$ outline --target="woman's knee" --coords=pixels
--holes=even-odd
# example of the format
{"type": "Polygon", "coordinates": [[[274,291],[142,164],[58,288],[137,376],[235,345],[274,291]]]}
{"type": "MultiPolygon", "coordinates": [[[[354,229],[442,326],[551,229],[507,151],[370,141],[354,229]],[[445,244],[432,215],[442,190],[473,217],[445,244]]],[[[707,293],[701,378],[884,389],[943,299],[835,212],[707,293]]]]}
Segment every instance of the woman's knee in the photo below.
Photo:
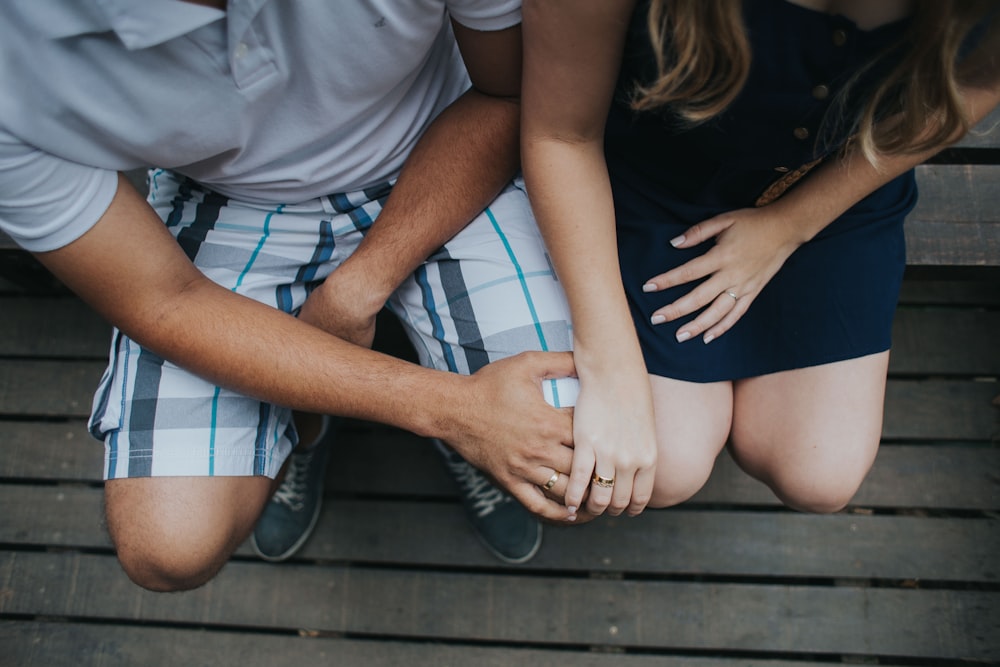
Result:
{"type": "Polygon", "coordinates": [[[713,442],[707,442],[699,446],[692,447],[682,454],[675,452],[667,455],[661,454],[658,463],[652,496],[648,506],[654,508],[662,508],[677,505],[688,500],[701,490],[711,475],[718,453],[724,444],[713,442]]]}
{"type": "Polygon", "coordinates": [[[732,386],[729,382],[706,383],[693,383],[650,375],[656,414],[658,449],[657,467],[650,507],[659,508],[680,504],[695,495],[706,483],[713,469],[716,459],[729,437],[732,413],[732,386]]]}
{"type": "Polygon", "coordinates": [[[864,475],[845,475],[824,477],[812,475],[803,478],[777,479],[772,483],[772,489],[777,497],[787,506],[798,511],[813,513],[835,513],[845,508],[852,500],[864,479],[864,475]]]}
{"type": "Polygon", "coordinates": [[[833,513],[841,510],[851,502],[870,470],[878,444],[877,440],[872,443],[848,443],[838,442],[802,447],[787,447],[777,446],[767,449],[775,455],[768,457],[757,456],[751,462],[745,453],[741,454],[738,447],[734,447],[734,457],[744,470],[769,486],[778,498],[787,506],[800,511],[814,513],[833,513]]]}
{"type": "Polygon", "coordinates": [[[838,511],[850,503],[872,465],[880,441],[888,352],[864,357],[746,379],[736,384],[734,418],[731,447],[734,458],[744,471],[767,484],[786,505],[803,511],[828,513],[838,511]]]}

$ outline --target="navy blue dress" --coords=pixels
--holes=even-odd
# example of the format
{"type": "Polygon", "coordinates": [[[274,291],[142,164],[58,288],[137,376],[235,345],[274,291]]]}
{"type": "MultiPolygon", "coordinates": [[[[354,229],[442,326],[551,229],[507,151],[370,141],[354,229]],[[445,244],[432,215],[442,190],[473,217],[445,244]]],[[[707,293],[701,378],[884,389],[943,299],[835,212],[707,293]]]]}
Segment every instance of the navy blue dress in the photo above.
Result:
{"type": "MultiPolygon", "coordinates": [[[[650,314],[693,288],[693,283],[653,294],[641,291],[644,282],[709,250],[711,241],[686,251],[673,248],[668,241],[696,223],[729,210],[752,207],[769,187],[786,173],[837,150],[848,132],[829,141],[824,117],[845,82],[869,60],[899,42],[906,26],[901,22],[864,32],[845,18],[809,10],[782,0],[745,0],[743,7],[753,56],[748,81],[736,100],[719,118],[686,131],[666,112],[635,113],[626,103],[635,81],[647,81],[655,71],[646,33],[645,4],[639,5],[630,30],[618,91],[606,127],[606,154],[614,192],[620,258],[625,286],[648,369],[656,375],[697,382],[731,380],[855,358],[887,350],[905,259],[903,219],[917,201],[913,172],[898,177],[860,202],[793,254],[731,330],[706,346],[699,337],[680,344],[674,339],[677,329],[696,315],[672,323],[650,325],[650,314]]],[[[883,74],[891,53],[853,89],[863,94],[867,83],[883,74]]]]}

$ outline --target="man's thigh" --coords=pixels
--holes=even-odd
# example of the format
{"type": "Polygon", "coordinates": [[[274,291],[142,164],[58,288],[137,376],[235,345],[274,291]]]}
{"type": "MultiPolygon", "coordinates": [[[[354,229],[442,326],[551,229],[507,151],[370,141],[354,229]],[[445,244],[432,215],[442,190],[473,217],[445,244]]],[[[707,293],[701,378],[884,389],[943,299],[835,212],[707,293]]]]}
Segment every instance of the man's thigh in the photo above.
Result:
{"type": "MultiPolygon", "coordinates": [[[[275,476],[297,440],[290,410],[232,392],[196,377],[115,331],[109,366],[95,398],[90,431],[106,445],[105,475],[109,479],[169,476],[275,476]]],[[[170,171],[152,171],[149,201],[194,264],[212,281],[234,292],[285,312],[296,313],[311,291],[355,248],[363,233],[357,221],[372,218],[378,211],[366,212],[343,197],[346,213],[330,197],[294,205],[255,205],[228,199],[170,171]]],[[[365,206],[379,207],[379,202],[364,202],[365,206]]]]}
{"type": "MultiPolygon", "coordinates": [[[[487,363],[525,351],[567,351],[573,349],[569,306],[552,266],[520,181],[516,182],[505,189],[488,208],[421,266],[399,289],[390,302],[390,308],[399,316],[413,343],[422,364],[459,373],[473,373],[487,363]]],[[[562,406],[571,404],[572,382],[564,382],[562,406]]]]}

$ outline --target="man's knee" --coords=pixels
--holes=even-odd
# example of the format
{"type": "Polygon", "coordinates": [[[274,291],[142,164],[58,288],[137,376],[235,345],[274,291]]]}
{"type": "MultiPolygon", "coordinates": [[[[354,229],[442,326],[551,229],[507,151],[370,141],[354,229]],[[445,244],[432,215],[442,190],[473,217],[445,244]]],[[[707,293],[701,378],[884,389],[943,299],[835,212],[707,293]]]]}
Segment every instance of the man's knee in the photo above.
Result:
{"type": "Polygon", "coordinates": [[[163,533],[154,537],[129,535],[125,537],[118,531],[112,531],[112,538],[115,544],[121,566],[132,581],[141,587],[157,592],[170,592],[194,589],[206,583],[218,573],[230,555],[230,549],[209,546],[203,543],[193,544],[189,541],[172,539],[173,536],[163,533]]]}
{"type": "Polygon", "coordinates": [[[238,545],[247,537],[270,491],[269,478],[151,478],[112,480],[106,484],[105,503],[108,529],[122,567],[133,582],[152,591],[173,591],[188,590],[203,585],[218,573],[238,545]]]}

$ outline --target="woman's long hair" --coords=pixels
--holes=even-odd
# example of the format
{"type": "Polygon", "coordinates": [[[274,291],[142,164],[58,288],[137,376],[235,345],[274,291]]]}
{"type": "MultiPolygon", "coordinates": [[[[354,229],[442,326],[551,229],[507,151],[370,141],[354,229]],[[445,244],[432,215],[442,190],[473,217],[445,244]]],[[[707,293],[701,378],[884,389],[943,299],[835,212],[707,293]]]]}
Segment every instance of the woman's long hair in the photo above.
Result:
{"type": "MultiPolygon", "coordinates": [[[[901,40],[899,62],[877,86],[856,117],[831,120],[838,127],[846,127],[868,159],[876,165],[879,155],[922,152],[943,147],[967,133],[970,124],[959,93],[959,85],[982,86],[996,85],[1000,70],[999,12],[995,0],[918,0],[905,37],[901,40]],[[976,47],[971,53],[961,53],[972,30],[976,47]]],[[[709,120],[723,111],[739,93],[749,74],[751,54],[739,0],[651,0],[648,16],[648,27],[659,73],[651,84],[636,87],[632,107],[641,111],[667,107],[684,122],[693,125],[709,120]]],[[[857,74],[841,92],[841,101],[845,99],[857,74]]],[[[833,108],[845,109],[847,104],[835,104],[833,108]]]]}

